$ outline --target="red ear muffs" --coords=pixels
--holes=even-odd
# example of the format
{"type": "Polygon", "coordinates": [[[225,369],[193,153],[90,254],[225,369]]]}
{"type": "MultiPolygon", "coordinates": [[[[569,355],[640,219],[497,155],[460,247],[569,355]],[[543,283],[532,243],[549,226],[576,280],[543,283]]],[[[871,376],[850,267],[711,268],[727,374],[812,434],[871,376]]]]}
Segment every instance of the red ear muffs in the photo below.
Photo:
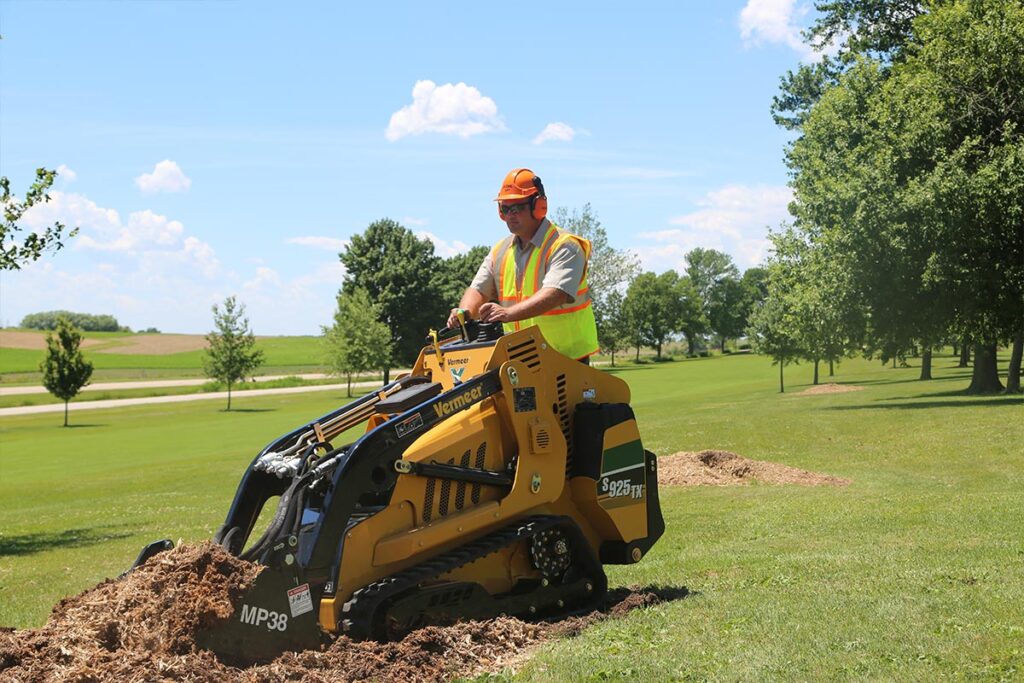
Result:
{"type": "Polygon", "coordinates": [[[546,217],[548,205],[546,197],[537,197],[533,199],[532,215],[535,220],[542,220],[546,217]]]}

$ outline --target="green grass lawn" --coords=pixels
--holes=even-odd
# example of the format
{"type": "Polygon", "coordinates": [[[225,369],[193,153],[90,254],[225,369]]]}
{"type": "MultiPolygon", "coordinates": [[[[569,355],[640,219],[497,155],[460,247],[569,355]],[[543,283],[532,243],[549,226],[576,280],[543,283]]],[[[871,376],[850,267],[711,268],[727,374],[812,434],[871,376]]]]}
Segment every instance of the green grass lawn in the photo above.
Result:
{"type": "MultiPolygon", "coordinates": [[[[950,357],[936,358],[934,382],[916,382],[918,368],[894,369],[860,360],[843,362],[833,380],[863,386],[864,391],[799,397],[811,379],[809,366],[787,367],[787,394],[778,394],[777,370],[763,358],[745,355],[623,367],[614,371],[630,383],[645,445],[659,454],[714,448],[853,479],[845,488],[758,485],[722,488],[662,489],[661,496],[668,531],[639,565],[609,568],[610,584],[688,588],[690,596],[593,626],[577,638],[554,641],[540,648],[519,672],[490,679],[561,681],[640,680],[1017,680],[1024,674],[1024,404],[1019,397],[961,395],[970,378],[950,357]]],[[[193,542],[210,536],[223,519],[243,469],[266,441],[344,401],[344,392],[276,397],[238,397],[237,412],[226,413],[208,402],[71,414],[75,428],[60,429],[58,415],[0,418],[0,625],[27,627],[42,624],[53,602],[124,570],[144,542],[167,536],[193,542]]]]}
{"type": "MultiPolygon", "coordinates": [[[[85,390],[73,399],[72,404],[101,400],[208,393],[226,391],[226,384],[214,381],[210,381],[200,385],[176,387],[161,387],[122,389],[85,390]]],[[[298,377],[286,377],[256,382],[239,382],[232,385],[232,394],[254,390],[323,385],[345,384],[347,379],[334,376],[320,379],[305,379],[298,377]]],[[[0,408],[58,404],[64,402],[48,393],[6,395],[0,396],[0,408]]],[[[381,382],[380,372],[370,375],[353,377],[353,383],[368,381],[381,382]]]]}
{"type": "MultiPolygon", "coordinates": [[[[98,340],[103,343],[83,349],[83,354],[94,366],[93,381],[125,379],[152,379],[168,377],[202,376],[202,350],[160,354],[109,353],[105,351],[123,342],[123,338],[141,336],[121,333],[84,332],[83,338],[98,340]]],[[[258,337],[257,347],[264,351],[264,364],[257,370],[261,374],[284,374],[322,371],[322,353],[319,337],[309,336],[258,337]]],[[[7,383],[38,383],[40,377],[39,366],[44,356],[45,351],[0,347],[0,381],[7,383]]]]}

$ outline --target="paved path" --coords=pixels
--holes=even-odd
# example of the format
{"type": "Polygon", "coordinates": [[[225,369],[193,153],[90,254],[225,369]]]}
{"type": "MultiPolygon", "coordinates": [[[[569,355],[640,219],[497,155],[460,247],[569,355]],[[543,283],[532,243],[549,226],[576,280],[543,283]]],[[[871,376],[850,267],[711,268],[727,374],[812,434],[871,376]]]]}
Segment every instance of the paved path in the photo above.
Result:
{"type": "MultiPolygon", "coordinates": [[[[71,402],[68,406],[68,411],[78,411],[94,409],[113,408],[161,403],[173,403],[217,399],[226,400],[227,392],[220,392],[135,398],[71,402]]],[[[322,391],[345,390],[348,383],[340,384],[312,385],[297,387],[270,389],[256,389],[232,392],[235,399],[240,397],[303,393],[322,391]]],[[[0,417],[44,413],[58,413],[64,410],[64,403],[41,405],[0,408],[0,417]]],[[[353,382],[352,388],[370,388],[383,386],[380,381],[374,382],[353,382]]]]}
{"type": "MultiPolygon", "coordinates": [[[[109,382],[93,383],[84,387],[81,391],[120,390],[131,389],[199,386],[211,381],[206,378],[192,378],[186,379],[109,382]]],[[[0,387],[0,396],[39,394],[48,393],[44,386],[38,385],[25,385],[27,386],[0,387]]],[[[290,377],[313,380],[326,378],[327,374],[319,373],[309,374],[262,376],[256,377],[256,382],[270,381],[290,377]]]]}

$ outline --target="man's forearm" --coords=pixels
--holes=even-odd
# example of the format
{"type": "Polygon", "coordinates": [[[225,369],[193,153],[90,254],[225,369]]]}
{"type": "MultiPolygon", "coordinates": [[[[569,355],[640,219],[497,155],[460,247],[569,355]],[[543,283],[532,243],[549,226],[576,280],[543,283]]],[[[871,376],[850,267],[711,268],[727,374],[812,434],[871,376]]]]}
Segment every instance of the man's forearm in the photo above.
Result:
{"type": "Polygon", "coordinates": [[[472,287],[468,287],[465,291],[459,304],[459,308],[465,309],[471,318],[476,318],[481,305],[487,301],[481,292],[472,287]]]}

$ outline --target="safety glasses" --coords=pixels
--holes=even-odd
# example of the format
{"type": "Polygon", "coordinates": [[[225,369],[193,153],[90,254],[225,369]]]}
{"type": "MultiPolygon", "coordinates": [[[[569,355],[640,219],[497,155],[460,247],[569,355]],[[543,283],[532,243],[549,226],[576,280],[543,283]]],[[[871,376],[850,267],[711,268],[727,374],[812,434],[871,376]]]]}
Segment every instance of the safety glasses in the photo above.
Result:
{"type": "Polygon", "coordinates": [[[524,202],[510,205],[499,204],[498,207],[499,212],[502,216],[519,214],[527,209],[529,205],[529,202],[524,202]]]}

